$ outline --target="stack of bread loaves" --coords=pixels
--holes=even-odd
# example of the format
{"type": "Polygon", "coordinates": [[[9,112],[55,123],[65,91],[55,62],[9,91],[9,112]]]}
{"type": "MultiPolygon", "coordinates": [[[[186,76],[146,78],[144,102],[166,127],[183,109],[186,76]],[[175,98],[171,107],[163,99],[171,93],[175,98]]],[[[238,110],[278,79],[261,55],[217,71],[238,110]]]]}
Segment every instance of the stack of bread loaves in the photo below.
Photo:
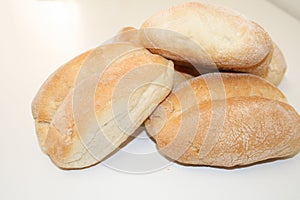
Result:
{"type": "Polygon", "coordinates": [[[97,164],[117,150],[144,121],[147,132],[156,141],[159,152],[168,158],[183,164],[225,167],[243,166],[270,159],[291,157],[300,151],[300,116],[287,102],[286,97],[273,85],[278,85],[283,77],[286,69],[284,58],[280,50],[264,29],[257,24],[232,10],[206,3],[190,2],[162,11],[146,20],[139,29],[128,27],[124,28],[110,42],[82,54],[62,66],[47,79],[38,92],[32,103],[32,110],[39,142],[42,149],[58,167],[66,169],[79,169],[97,164]]]}

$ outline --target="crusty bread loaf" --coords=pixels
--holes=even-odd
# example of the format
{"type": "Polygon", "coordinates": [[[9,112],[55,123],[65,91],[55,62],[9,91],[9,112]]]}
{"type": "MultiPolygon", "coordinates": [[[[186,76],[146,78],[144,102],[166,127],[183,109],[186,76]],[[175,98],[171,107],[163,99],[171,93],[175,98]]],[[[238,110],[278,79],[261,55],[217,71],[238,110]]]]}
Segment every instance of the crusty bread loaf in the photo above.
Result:
{"type": "Polygon", "coordinates": [[[273,48],[271,39],[264,29],[255,23],[236,12],[225,8],[206,3],[194,2],[188,2],[162,11],[154,15],[145,21],[141,26],[141,30],[148,41],[147,45],[152,45],[151,51],[170,59],[182,62],[188,62],[194,65],[207,66],[215,65],[221,70],[230,70],[239,69],[239,71],[247,72],[251,70],[258,74],[266,74],[266,68],[270,62],[271,53],[273,48]],[[255,70],[257,68],[260,70],[255,70]]]}
{"type": "Polygon", "coordinates": [[[116,44],[105,45],[101,46],[96,49],[89,50],[89,51],[73,59],[61,67],[52,74],[45,82],[41,87],[34,99],[32,103],[32,112],[35,123],[36,131],[39,142],[41,148],[45,153],[47,152],[45,144],[44,144],[47,137],[49,126],[55,113],[71,90],[73,89],[75,85],[81,82],[81,81],[94,74],[103,71],[106,67],[109,64],[119,57],[121,55],[127,53],[133,49],[137,47],[137,46],[131,44],[123,43],[114,43],[116,44]]]}
{"type": "Polygon", "coordinates": [[[172,88],[173,82],[173,63],[157,55],[154,55],[145,49],[128,43],[107,44],[107,47],[98,47],[101,50],[95,49],[94,55],[86,60],[81,69],[78,77],[81,81],[77,82],[57,110],[52,118],[45,144],[48,155],[56,165],[62,168],[80,168],[87,167],[99,162],[116,149],[137,129],[156,107],[169,93],[172,88]],[[125,47],[127,50],[113,59],[109,56],[104,54],[108,51],[113,54],[119,49],[125,47]],[[101,59],[108,59],[107,65],[103,65],[101,59]]]}
{"type": "Polygon", "coordinates": [[[120,30],[117,35],[113,38],[113,42],[125,41],[141,45],[149,49],[154,53],[159,54],[174,61],[178,70],[187,72],[195,76],[213,71],[225,71],[244,72],[254,74],[264,78],[277,86],[282,79],[286,69],[286,64],[283,55],[277,45],[273,43],[267,33],[257,24],[247,19],[234,11],[210,4],[204,3],[189,2],[184,4],[172,7],[153,16],[144,22],[140,30],[130,27],[125,27],[120,30]]]}
{"type": "Polygon", "coordinates": [[[227,167],[246,165],[273,158],[291,156],[300,151],[300,119],[298,114],[291,106],[287,104],[284,95],[276,88],[271,84],[256,76],[248,74],[231,74],[213,73],[194,78],[179,85],[153,113],[145,123],[147,131],[155,140],[159,151],[166,156],[174,160],[185,164],[227,167]]]}
{"type": "MultiPolygon", "coordinates": [[[[250,68],[240,67],[227,67],[225,70],[215,65],[210,58],[210,56],[204,52],[200,50],[197,51],[204,54],[202,61],[211,64],[206,64],[206,66],[192,65],[196,63],[192,60],[193,64],[186,62],[183,58],[179,59],[173,60],[176,70],[182,72],[195,76],[202,74],[210,73],[219,71],[228,72],[244,72],[252,74],[257,75],[269,81],[275,85],[279,85],[285,73],[287,66],[283,55],[281,51],[277,45],[273,42],[273,47],[270,51],[268,55],[264,58],[262,62],[255,67],[250,68]]],[[[112,42],[130,42],[134,44],[142,45],[146,48],[152,49],[152,52],[157,54],[164,55],[164,50],[156,49],[152,48],[152,45],[145,36],[144,31],[136,29],[132,27],[123,27],[118,33],[112,40],[112,42]]],[[[179,56],[177,55],[173,55],[174,57],[179,56]]],[[[186,42],[189,44],[192,42],[186,42]]]]}

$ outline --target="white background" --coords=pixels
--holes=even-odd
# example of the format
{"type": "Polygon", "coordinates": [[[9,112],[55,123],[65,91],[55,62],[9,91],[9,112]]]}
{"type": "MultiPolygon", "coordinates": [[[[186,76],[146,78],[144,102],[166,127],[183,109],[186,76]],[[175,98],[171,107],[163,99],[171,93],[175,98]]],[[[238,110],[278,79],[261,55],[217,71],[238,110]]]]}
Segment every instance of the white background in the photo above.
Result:
{"type": "MultiPolygon", "coordinates": [[[[0,87],[1,91],[0,106],[0,121],[1,125],[0,138],[0,199],[88,199],[219,199],[284,199],[293,200],[300,199],[300,154],[291,159],[272,162],[239,169],[228,170],[205,167],[187,167],[174,164],[156,172],[141,175],[124,173],[109,168],[102,164],[81,171],[64,171],[57,168],[39,148],[35,134],[34,125],[31,114],[31,101],[42,83],[55,69],[81,52],[97,46],[114,35],[121,28],[128,25],[138,27],[148,17],[160,10],[184,0],[153,0],[149,1],[135,0],[113,0],[109,1],[83,0],[57,1],[15,0],[0,1],[0,87]]],[[[280,87],[296,110],[300,112],[299,66],[300,22],[269,2],[261,0],[244,1],[236,0],[213,0],[221,5],[225,5],[237,10],[256,21],[266,29],[285,54],[288,65],[288,71],[280,87]]],[[[155,149],[154,143],[144,137],[144,139],[136,140],[125,147],[125,151],[143,152],[146,148],[155,149]]],[[[123,157],[124,163],[127,159],[123,157]]]]}

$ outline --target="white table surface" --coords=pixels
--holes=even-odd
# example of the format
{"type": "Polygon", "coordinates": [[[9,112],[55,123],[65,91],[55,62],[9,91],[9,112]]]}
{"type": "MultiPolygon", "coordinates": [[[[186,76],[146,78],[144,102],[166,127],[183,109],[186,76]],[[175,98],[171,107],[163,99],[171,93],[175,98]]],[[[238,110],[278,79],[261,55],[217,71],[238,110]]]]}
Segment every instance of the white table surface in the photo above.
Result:
{"type": "MultiPolygon", "coordinates": [[[[0,134],[0,199],[46,199],[137,199],[271,199],[282,199],[295,200],[300,199],[300,154],[291,159],[261,164],[239,169],[229,170],[204,167],[187,167],[174,164],[152,173],[133,174],[116,171],[107,166],[108,161],[121,155],[117,153],[111,158],[91,168],[78,171],[63,171],[52,164],[48,157],[41,152],[38,145],[31,113],[31,101],[42,83],[56,68],[81,52],[97,46],[112,36],[123,26],[133,26],[137,27],[148,17],[154,13],[171,5],[185,1],[181,0],[115,0],[105,1],[87,0],[53,1],[15,0],[2,0],[0,6],[0,22],[1,26],[0,49],[0,87],[1,91],[0,108],[1,129],[0,134]]],[[[283,11],[266,1],[260,0],[244,1],[236,0],[214,0],[214,2],[226,5],[243,13],[259,23],[269,32],[273,39],[281,48],[285,55],[288,65],[288,71],[280,87],[296,110],[300,113],[300,65],[299,47],[300,43],[300,22],[283,11]]],[[[155,145],[142,134],[141,138],[134,141],[126,146],[123,151],[134,152],[142,152],[146,150],[155,150],[155,145]]],[[[126,156],[121,158],[126,163],[126,156]]]]}

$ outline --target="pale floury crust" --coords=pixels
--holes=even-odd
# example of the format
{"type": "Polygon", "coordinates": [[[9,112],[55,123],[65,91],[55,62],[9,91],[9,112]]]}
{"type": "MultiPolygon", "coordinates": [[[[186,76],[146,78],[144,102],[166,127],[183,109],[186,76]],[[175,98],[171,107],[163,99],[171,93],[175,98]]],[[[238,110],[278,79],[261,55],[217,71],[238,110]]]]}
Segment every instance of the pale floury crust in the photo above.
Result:
{"type": "Polygon", "coordinates": [[[215,73],[201,76],[185,82],[177,87],[155,111],[146,122],[145,125],[148,132],[156,141],[159,151],[164,155],[180,163],[196,165],[204,165],[224,167],[244,166],[269,159],[292,156],[299,152],[300,148],[300,118],[296,111],[287,103],[283,94],[271,84],[256,76],[245,74],[223,74],[215,73]],[[224,83],[219,88],[224,89],[225,93],[214,94],[214,91],[209,91],[209,87],[217,89],[217,83],[224,83]]]}
{"type": "MultiPolygon", "coordinates": [[[[194,64],[207,65],[207,60],[211,60],[220,71],[230,71],[250,73],[262,77],[275,85],[279,85],[285,73],[287,66],[283,54],[277,45],[272,42],[268,34],[264,31],[262,27],[233,10],[206,3],[189,2],[169,8],[154,15],[144,22],[140,30],[130,27],[123,27],[113,41],[128,41],[147,46],[152,52],[173,60],[177,65],[178,69],[189,70],[194,76],[199,75],[199,71],[195,71],[189,62],[195,60],[194,64]],[[175,40],[164,32],[155,31],[156,28],[160,29],[173,31],[182,35],[174,34],[173,37],[177,37],[186,36],[186,38],[182,37],[181,40],[188,40],[190,39],[199,44],[199,47],[203,48],[203,52],[208,54],[203,56],[208,58],[206,59],[199,59],[200,64],[193,57],[199,56],[199,52],[189,53],[185,52],[187,48],[183,49],[183,45],[179,43],[177,45],[175,40]],[[196,20],[199,23],[192,23],[196,20]],[[153,30],[144,31],[148,29],[155,29],[153,30]],[[200,62],[206,60],[203,64],[200,62]],[[172,43],[168,45],[164,43],[172,43]],[[168,47],[163,49],[160,47],[168,47]]],[[[205,69],[201,69],[200,74],[206,73],[205,69]]]]}
{"type": "MultiPolygon", "coordinates": [[[[269,62],[264,62],[273,48],[271,39],[264,29],[255,23],[236,12],[229,9],[214,5],[205,3],[193,2],[189,2],[169,8],[158,13],[149,18],[142,24],[141,29],[154,28],[168,30],[176,32],[197,43],[211,58],[218,68],[222,70],[238,68],[243,69],[248,69],[258,67],[263,64],[267,66],[269,62]]],[[[173,38],[164,38],[164,34],[159,34],[149,31],[146,35],[156,46],[156,52],[168,58],[181,60],[182,58],[169,54],[171,52],[180,52],[181,44],[177,44],[173,38]],[[164,46],[164,43],[173,43],[168,52],[160,49],[159,46],[164,46]]],[[[181,53],[184,54],[183,50],[181,53]]]]}
{"type": "MultiPolygon", "coordinates": [[[[261,77],[275,85],[279,85],[285,74],[287,67],[283,54],[278,46],[273,42],[273,47],[268,55],[259,63],[254,67],[249,68],[239,67],[228,67],[225,69],[219,69],[215,65],[215,69],[205,68],[201,68],[201,67],[197,69],[193,66],[185,61],[181,60],[183,58],[177,58],[175,54],[168,52],[168,57],[172,58],[175,63],[175,69],[178,71],[183,72],[187,74],[191,74],[193,76],[197,76],[201,74],[210,73],[213,71],[219,70],[225,72],[240,72],[253,74],[261,77]]],[[[113,39],[113,42],[119,42],[124,41],[133,43],[141,45],[146,44],[150,44],[142,40],[146,37],[143,36],[144,33],[132,27],[123,27],[113,39]]],[[[161,55],[163,55],[168,51],[159,49],[149,48],[152,52],[161,55]]],[[[186,55],[188,58],[189,56],[187,53],[186,55]]]]}

